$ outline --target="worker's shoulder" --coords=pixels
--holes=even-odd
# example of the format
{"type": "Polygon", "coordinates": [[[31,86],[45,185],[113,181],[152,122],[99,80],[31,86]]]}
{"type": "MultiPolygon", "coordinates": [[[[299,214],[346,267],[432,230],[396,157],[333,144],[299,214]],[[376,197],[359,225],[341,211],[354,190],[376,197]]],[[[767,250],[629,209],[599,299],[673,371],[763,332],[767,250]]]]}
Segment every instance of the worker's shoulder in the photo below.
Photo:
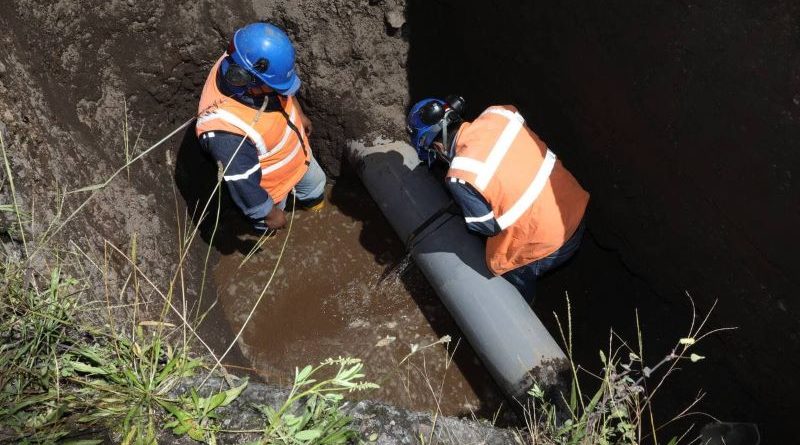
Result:
{"type": "Polygon", "coordinates": [[[215,130],[204,132],[200,134],[199,139],[204,148],[216,155],[223,156],[227,158],[231,157],[236,152],[246,153],[255,150],[255,147],[249,139],[245,136],[228,132],[226,131],[215,130]]]}
{"type": "Polygon", "coordinates": [[[489,112],[493,110],[501,110],[508,111],[513,113],[517,113],[519,111],[517,107],[513,105],[492,105],[488,107],[487,107],[484,113],[489,112]]]}

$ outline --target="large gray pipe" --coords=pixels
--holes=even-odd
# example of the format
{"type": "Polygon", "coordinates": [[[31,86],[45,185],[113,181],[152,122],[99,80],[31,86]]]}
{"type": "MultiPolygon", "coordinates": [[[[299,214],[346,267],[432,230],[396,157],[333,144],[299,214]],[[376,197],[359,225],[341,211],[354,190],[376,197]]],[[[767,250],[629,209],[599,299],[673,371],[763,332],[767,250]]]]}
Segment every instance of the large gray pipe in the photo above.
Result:
{"type": "Polygon", "coordinates": [[[559,388],[568,365],[564,353],[516,289],[503,278],[494,276],[485,265],[483,240],[467,231],[462,218],[446,213],[436,218],[410,240],[412,234],[451,201],[443,187],[419,161],[414,149],[405,143],[390,141],[378,141],[368,147],[360,142],[349,142],[350,157],[367,189],[399,236],[405,242],[415,261],[437,293],[488,370],[508,395],[517,398],[524,395],[534,380],[545,389],[559,388]]]}

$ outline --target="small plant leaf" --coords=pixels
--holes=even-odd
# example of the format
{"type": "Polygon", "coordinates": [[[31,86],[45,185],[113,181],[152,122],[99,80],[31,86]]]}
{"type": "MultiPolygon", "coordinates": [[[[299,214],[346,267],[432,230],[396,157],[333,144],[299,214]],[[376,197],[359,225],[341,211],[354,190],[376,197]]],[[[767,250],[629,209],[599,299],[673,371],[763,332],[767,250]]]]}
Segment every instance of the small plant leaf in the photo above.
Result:
{"type": "Polygon", "coordinates": [[[302,371],[297,371],[296,367],[295,385],[297,385],[303,382],[308,379],[308,378],[311,374],[313,370],[312,366],[308,365],[301,370],[302,371]]]}
{"type": "Polygon", "coordinates": [[[577,383],[573,381],[571,388],[570,395],[569,406],[572,412],[575,412],[577,408],[577,386],[576,388],[577,383]]]}
{"type": "Polygon", "coordinates": [[[186,422],[188,423],[181,423],[175,427],[174,426],[173,433],[180,436],[181,435],[186,434],[192,427],[191,423],[186,422]]]}
{"type": "Polygon", "coordinates": [[[105,369],[85,364],[81,362],[71,361],[67,363],[76,371],[88,374],[93,374],[106,375],[110,373],[105,369]]]}
{"type": "Polygon", "coordinates": [[[215,394],[208,399],[205,408],[204,406],[204,411],[207,413],[212,411],[223,404],[226,400],[226,396],[224,392],[215,394]]]}
{"type": "Polygon", "coordinates": [[[221,405],[222,406],[227,406],[237,398],[244,390],[248,386],[248,381],[245,380],[240,386],[226,390],[224,393],[225,395],[225,399],[221,405]]]}
{"type": "Polygon", "coordinates": [[[706,358],[704,357],[706,356],[702,356],[695,353],[693,353],[690,355],[690,359],[692,363],[697,362],[706,358]]]}
{"type": "Polygon", "coordinates": [[[299,432],[294,436],[296,440],[303,441],[309,441],[318,438],[322,435],[322,431],[317,429],[312,429],[310,430],[304,430],[299,432]]]}
{"type": "Polygon", "coordinates": [[[302,419],[299,417],[295,415],[291,414],[285,414],[282,419],[286,426],[293,428],[299,424],[302,419]]]}

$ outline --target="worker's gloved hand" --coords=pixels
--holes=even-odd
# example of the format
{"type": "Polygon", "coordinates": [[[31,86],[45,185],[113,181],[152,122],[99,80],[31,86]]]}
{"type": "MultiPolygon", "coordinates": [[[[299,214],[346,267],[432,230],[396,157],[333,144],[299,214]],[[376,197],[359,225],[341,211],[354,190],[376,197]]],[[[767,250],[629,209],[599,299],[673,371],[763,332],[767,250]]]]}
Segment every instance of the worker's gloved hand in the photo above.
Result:
{"type": "Polygon", "coordinates": [[[281,229],[286,226],[287,220],[285,212],[276,206],[274,206],[270,212],[265,218],[265,225],[270,229],[276,230],[281,229]]]}
{"type": "Polygon", "coordinates": [[[311,134],[313,129],[313,125],[310,119],[303,113],[301,116],[302,125],[306,134],[309,138],[311,134]]]}

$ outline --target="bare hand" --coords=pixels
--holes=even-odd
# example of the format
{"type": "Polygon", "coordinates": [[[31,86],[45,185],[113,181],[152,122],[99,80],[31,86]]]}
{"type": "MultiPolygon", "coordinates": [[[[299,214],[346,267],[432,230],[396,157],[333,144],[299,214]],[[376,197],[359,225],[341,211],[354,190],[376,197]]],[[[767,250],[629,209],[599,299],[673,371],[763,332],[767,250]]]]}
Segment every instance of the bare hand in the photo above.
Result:
{"type": "Polygon", "coordinates": [[[265,219],[265,224],[268,228],[276,230],[281,229],[286,226],[287,220],[285,212],[276,206],[275,205],[265,219]]]}

